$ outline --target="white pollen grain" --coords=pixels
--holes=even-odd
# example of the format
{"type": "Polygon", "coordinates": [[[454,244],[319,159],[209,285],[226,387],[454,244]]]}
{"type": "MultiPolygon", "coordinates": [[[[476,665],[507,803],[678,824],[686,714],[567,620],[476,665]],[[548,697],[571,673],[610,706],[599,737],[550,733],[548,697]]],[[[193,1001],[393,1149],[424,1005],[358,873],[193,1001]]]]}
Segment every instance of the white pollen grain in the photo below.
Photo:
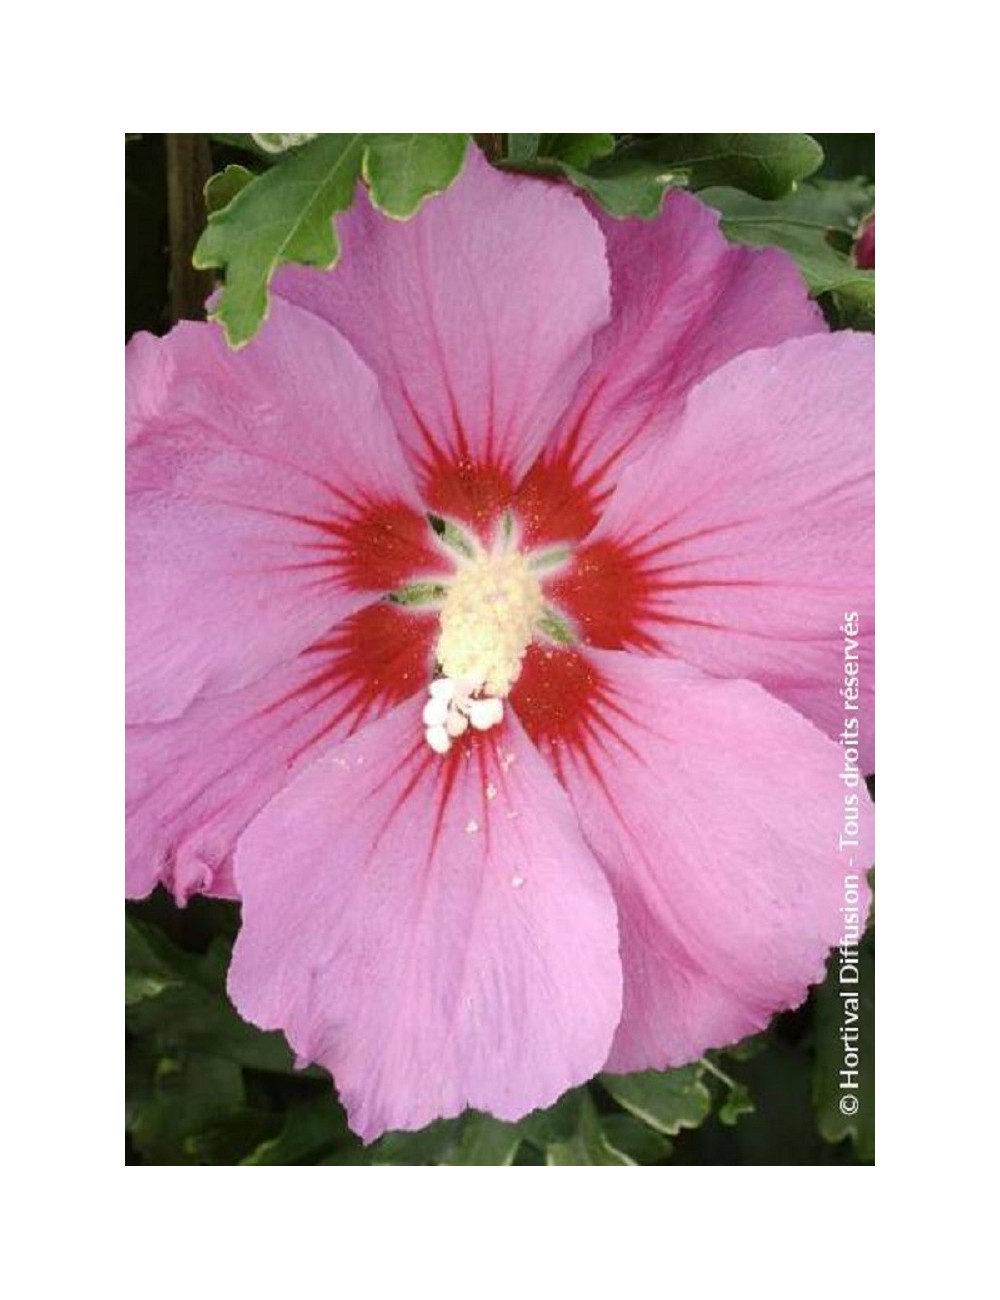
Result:
{"type": "Polygon", "coordinates": [[[525,882],[524,877],[516,875],[511,879],[511,884],[514,889],[518,889],[522,888],[525,882]]]}
{"type": "Polygon", "coordinates": [[[468,823],[465,829],[467,834],[475,834],[479,828],[478,823],[472,818],[468,823]]]}
{"type": "Polygon", "coordinates": [[[498,792],[496,787],[492,783],[487,785],[485,793],[488,800],[492,800],[496,798],[498,792]]]}
{"type": "Polygon", "coordinates": [[[425,705],[422,714],[422,721],[426,727],[440,726],[445,724],[449,715],[449,706],[446,700],[432,696],[425,705]]]}

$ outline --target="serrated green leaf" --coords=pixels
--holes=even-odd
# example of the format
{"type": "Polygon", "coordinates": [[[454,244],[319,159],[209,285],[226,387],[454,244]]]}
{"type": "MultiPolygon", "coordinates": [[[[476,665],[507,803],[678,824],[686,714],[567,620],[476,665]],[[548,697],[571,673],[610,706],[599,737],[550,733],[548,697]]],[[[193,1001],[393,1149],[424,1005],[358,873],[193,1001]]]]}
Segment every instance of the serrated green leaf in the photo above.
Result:
{"type": "Polygon", "coordinates": [[[365,144],[362,172],[370,191],[372,203],[389,217],[405,219],[413,215],[426,198],[447,188],[457,177],[463,164],[468,134],[369,134],[364,137],[365,144]]]}
{"type": "Polygon", "coordinates": [[[812,136],[804,134],[666,134],[638,142],[632,150],[636,155],[654,160],[662,171],[670,171],[683,176],[691,189],[700,190],[710,186],[731,186],[763,198],[778,198],[788,193],[797,182],[817,171],[823,161],[823,151],[812,136]]]}
{"type": "Polygon", "coordinates": [[[363,135],[326,135],[319,136],[241,189],[224,209],[212,213],[193,255],[194,265],[201,269],[219,269],[225,272],[225,285],[210,315],[223,323],[229,343],[236,348],[249,341],[267,313],[267,290],[272,274],[281,263],[292,262],[321,267],[333,266],[340,251],[331,217],[351,204],[364,152],[363,135]]]}
{"type": "Polygon", "coordinates": [[[815,1057],[812,1094],[818,1129],[825,1140],[835,1143],[851,1137],[860,1160],[874,1161],[875,1151],[874,1039],[874,943],[870,933],[857,949],[858,963],[855,968],[846,962],[842,967],[838,949],[830,957],[827,980],[816,990],[814,1039],[815,1057]],[[844,1058],[848,1048],[859,1055],[856,1068],[852,1058],[844,1058]],[[856,1087],[841,1087],[842,1083],[856,1083],[856,1087]],[[841,1075],[844,1070],[855,1070],[855,1074],[841,1075]],[[857,980],[853,982],[851,974],[856,968],[857,980]]]}
{"type": "Polygon", "coordinates": [[[204,194],[207,214],[211,214],[226,207],[246,185],[254,180],[254,173],[239,164],[232,164],[225,167],[223,171],[212,176],[205,185],[204,194]]]}
{"type": "Polygon", "coordinates": [[[663,1134],[674,1136],[683,1129],[699,1127],[711,1112],[711,1095],[702,1081],[702,1067],[696,1064],[665,1072],[649,1071],[628,1075],[602,1075],[599,1080],[615,1101],[627,1111],[663,1134]]]}
{"type": "Polygon", "coordinates": [[[737,1083],[729,1092],[718,1112],[719,1119],[724,1125],[732,1126],[736,1124],[741,1115],[755,1113],[755,1107],[748,1088],[743,1084],[737,1083]]]}
{"type": "Polygon", "coordinates": [[[755,246],[779,247],[792,254],[813,294],[835,291],[874,308],[874,272],[859,269],[848,254],[837,247],[838,236],[844,236],[847,243],[874,197],[870,185],[859,180],[845,182],[803,183],[792,196],[770,203],[730,188],[708,189],[699,197],[722,213],[722,229],[729,239],[755,246]]]}
{"type": "Polygon", "coordinates": [[[268,154],[277,155],[301,146],[316,138],[316,133],[254,133],[251,137],[258,147],[268,154]]]}

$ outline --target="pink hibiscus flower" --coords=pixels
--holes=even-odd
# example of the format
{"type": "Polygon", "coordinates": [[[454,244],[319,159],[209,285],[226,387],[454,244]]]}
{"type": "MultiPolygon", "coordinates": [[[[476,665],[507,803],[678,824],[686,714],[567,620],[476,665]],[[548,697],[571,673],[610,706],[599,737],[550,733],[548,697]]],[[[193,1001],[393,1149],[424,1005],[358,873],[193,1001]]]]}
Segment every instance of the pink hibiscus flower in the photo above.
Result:
{"type": "MultiPolygon", "coordinates": [[[[762,1027],[776,1010],[799,1004],[843,931],[843,615],[859,612],[863,653],[871,649],[873,340],[829,332],[785,255],[727,245],[709,208],[677,192],[653,222],[607,220],[563,187],[500,173],[472,153],[457,184],[406,224],[384,219],[361,198],[340,224],[343,258],[332,274],[290,267],[278,275],[267,325],[245,350],[232,354],[215,325],[183,323],[162,340],[140,335],[128,347],[128,894],[138,898],[162,881],[182,900],[196,890],[241,899],[242,919],[228,986],[241,1015],[286,1034],[299,1058],[329,1067],[358,1134],[417,1127],[472,1106],[512,1120],[599,1072],[674,1066],[762,1027]]],[[[869,770],[868,665],[861,663],[862,770],[869,770]]],[[[856,862],[862,881],[871,843],[865,807],[856,862]]]]}

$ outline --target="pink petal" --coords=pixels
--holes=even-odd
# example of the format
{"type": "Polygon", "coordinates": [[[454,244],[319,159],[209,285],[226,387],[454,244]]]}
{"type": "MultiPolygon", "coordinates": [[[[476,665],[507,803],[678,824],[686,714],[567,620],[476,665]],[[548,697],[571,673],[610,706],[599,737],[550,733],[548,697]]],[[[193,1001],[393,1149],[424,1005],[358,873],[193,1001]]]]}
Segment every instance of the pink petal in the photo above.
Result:
{"type": "Polygon", "coordinates": [[[865,875],[873,856],[872,811],[862,777],[847,783],[840,776],[851,754],[753,683],[714,680],[683,664],[617,652],[536,654],[526,681],[515,689],[516,708],[530,735],[559,771],[589,843],[611,879],[619,912],[625,985],[622,1021],[607,1066],[616,1072],[676,1066],[763,1027],[774,1012],[800,1004],[810,984],[822,980],[827,951],[845,937],[845,880],[850,875],[862,929],[870,900],[865,875]],[[572,684],[574,707],[558,712],[534,706],[572,684]],[[847,818],[857,815],[857,847],[840,845],[847,818]]]}
{"type": "Polygon", "coordinates": [[[243,927],[235,948],[228,988],[241,1014],[262,1027],[282,1027],[301,1059],[320,1061],[331,1070],[354,1129],[368,1141],[389,1128],[413,1129],[472,1105],[508,1120],[551,1102],[565,1089],[590,1077],[604,1062],[620,1013],[620,973],[615,912],[607,883],[583,841],[568,802],[513,717],[495,731],[463,740],[442,760],[423,740],[420,699],[405,704],[310,766],[258,816],[239,841],[235,870],[243,902],[243,927]]]}
{"type": "Polygon", "coordinates": [[[581,201],[563,188],[497,171],[471,148],[460,179],[444,194],[430,199],[415,218],[402,224],[377,213],[362,195],[338,222],[343,255],[330,275],[293,267],[283,269],[275,279],[277,292],[335,323],[379,376],[390,410],[430,506],[482,525],[506,502],[556,424],[590,360],[592,336],[608,316],[608,276],[602,235],[581,201]]]}
{"type": "Polygon", "coordinates": [[[177,716],[194,699],[247,685],[309,644],[336,620],[406,580],[448,568],[436,548],[373,377],[334,330],[307,312],[275,301],[265,327],[243,352],[232,354],[215,325],[183,323],[162,341],[139,336],[127,351],[131,443],[127,454],[128,622],[128,717],[138,723],[177,716]]]}
{"type": "Polygon", "coordinates": [[[573,615],[591,644],[679,657],[714,674],[756,680],[835,736],[839,730],[845,674],[845,647],[860,655],[864,770],[873,770],[873,742],[869,712],[873,694],[874,342],[871,336],[842,333],[789,341],[777,348],[748,353],[714,374],[693,393],[673,439],[652,449],[623,475],[598,527],[579,551],[575,566],[550,584],[551,595],[573,615]],[[845,614],[859,616],[860,636],[845,635],[845,614]]]}
{"type": "Polygon", "coordinates": [[[179,718],[169,722],[127,728],[126,891],[129,897],[144,897],[160,880],[172,888],[180,903],[195,891],[235,897],[232,856],[237,838],[260,809],[306,764],[382,713],[421,690],[431,674],[437,619],[380,602],[352,615],[290,662],[279,666],[249,687],[195,703],[179,718]]]}
{"type": "Polygon", "coordinates": [[[676,191],[668,196],[658,220],[617,220],[597,213],[606,237],[612,278],[613,319],[595,340],[594,361],[555,439],[548,444],[521,491],[521,508],[528,518],[533,541],[572,540],[588,533],[623,467],[648,446],[670,436],[688,391],[705,376],[745,350],[777,344],[788,338],[825,331],[824,322],[790,257],[777,250],[755,250],[729,244],[718,230],[719,214],[689,195],[676,191]]]}

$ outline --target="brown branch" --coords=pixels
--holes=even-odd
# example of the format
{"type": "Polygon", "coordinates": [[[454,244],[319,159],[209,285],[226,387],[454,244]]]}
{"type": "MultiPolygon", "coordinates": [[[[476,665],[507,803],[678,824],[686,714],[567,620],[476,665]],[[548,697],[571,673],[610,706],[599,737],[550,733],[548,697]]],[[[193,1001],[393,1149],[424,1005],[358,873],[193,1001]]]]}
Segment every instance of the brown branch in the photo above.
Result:
{"type": "Polygon", "coordinates": [[[191,260],[194,247],[204,228],[206,217],[203,194],[204,186],[213,170],[207,135],[194,134],[165,134],[166,148],[170,280],[170,303],[172,320],[204,318],[204,301],[214,285],[211,274],[194,268],[191,260]]]}

